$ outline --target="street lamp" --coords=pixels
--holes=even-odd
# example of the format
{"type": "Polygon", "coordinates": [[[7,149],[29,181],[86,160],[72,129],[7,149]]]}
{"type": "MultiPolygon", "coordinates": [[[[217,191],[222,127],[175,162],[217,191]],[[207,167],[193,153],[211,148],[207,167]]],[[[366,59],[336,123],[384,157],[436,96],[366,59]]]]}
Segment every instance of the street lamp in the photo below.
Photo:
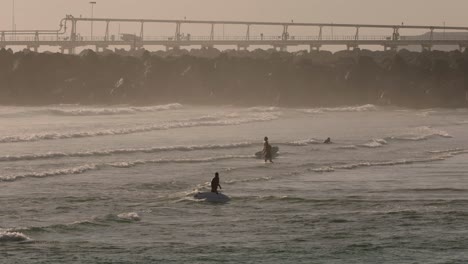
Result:
{"type": "Polygon", "coordinates": [[[94,14],[94,5],[98,2],[92,1],[88,3],[91,4],[91,41],[93,37],[93,24],[94,20],[93,22],[94,14]]]}

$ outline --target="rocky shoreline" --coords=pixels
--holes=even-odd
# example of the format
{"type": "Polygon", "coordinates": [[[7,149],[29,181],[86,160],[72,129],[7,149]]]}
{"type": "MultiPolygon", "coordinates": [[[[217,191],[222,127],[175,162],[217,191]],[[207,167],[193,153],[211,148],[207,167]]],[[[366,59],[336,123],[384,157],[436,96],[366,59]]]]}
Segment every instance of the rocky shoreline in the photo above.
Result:
{"type": "Polygon", "coordinates": [[[468,53],[432,51],[419,52],[401,51],[377,51],[361,50],[332,52],[320,51],[287,53],[270,50],[240,51],[233,50],[222,52],[215,49],[157,52],[139,51],[131,53],[121,51],[97,53],[87,50],[78,55],[67,55],[56,53],[36,53],[28,51],[14,53],[10,50],[0,50],[0,104],[7,105],[90,104],[125,104],[142,105],[172,102],[217,105],[227,104],[240,105],[270,105],[286,107],[360,105],[366,104],[391,105],[415,108],[443,107],[454,108],[468,107],[468,53]]]}

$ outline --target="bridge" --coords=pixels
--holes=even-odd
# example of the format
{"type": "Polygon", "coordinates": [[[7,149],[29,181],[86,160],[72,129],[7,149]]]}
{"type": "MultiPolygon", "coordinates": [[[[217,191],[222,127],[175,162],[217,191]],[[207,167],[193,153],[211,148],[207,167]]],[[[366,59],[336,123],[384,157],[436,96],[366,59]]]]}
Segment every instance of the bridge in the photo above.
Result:
{"type": "Polygon", "coordinates": [[[462,50],[468,48],[468,27],[417,26],[413,25],[386,25],[354,24],[274,22],[230,21],[176,20],[142,19],[88,18],[78,18],[68,15],[60,21],[59,30],[0,30],[0,49],[15,46],[21,46],[38,51],[39,47],[46,46],[58,47],[62,52],[75,53],[76,48],[91,46],[95,47],[96,51],[103,50],[111,46],[125,46],[134,49],[139,49],[149,46],[163,46],[167,49],[177,49],[188,46],[212,47],[217,46],[235,46],[239,49],[246,49],[251,46],[269,46],[283,51],[292,46],[305,46],[317,50],[324,46],[340,45],[352,50],[362,45],[382,46],[386,50],[400,47],[417,45],[430,51],[435,45],[444,45],[457,46],[462,50]],[[103,23],[106,31],[100,36],[81,36],[77,29],[79,23],[103,23]],[[136,24],[140,29],[138,34],[123,34],[116,36],[110,34],[109,27],[113,23],[127,23],[136,24]],[[169,36],[149,36],[145,34],[145,26],[150,24],[161,26],[173,25],[175,29],[174,34],[169,36]],[[196,36],[189,34],[182,34],[181,28],[188,24],[205,26],[210,33],[204,36],[196,36]],[[245,35],[220,35],[215,29],[220,26],[233,25],[245,27],[245,35]],[[251,28],[260,26],[274,28],[279,34],[271,35],[251,35],[251,28]],[[324,28],[341,28],[354,31],[351,35],[324,35],[324,28]],[[310,33],[313,29],[318,34],[305,36],[301,36],[290,34],[291,28],[306,28],[310,33]],[[405,36],[400,34],[402,30],[423,30],[428,33],[418,36],[405,36]],[[364,29],[376,29],[387,34],[379,35],[364,35],[359,33],[364,29]],[[444,34],[448,30],[451,34],[444,34]]]}

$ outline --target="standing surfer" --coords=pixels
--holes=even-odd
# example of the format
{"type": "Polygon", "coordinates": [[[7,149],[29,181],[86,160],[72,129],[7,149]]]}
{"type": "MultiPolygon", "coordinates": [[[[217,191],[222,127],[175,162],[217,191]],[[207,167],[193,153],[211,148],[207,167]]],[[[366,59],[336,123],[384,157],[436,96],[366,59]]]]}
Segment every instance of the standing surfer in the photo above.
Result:
{"type": "Polygon", "coordinates": [[[269,161],[268,160],[272,163],[273,163],[272,158],[272,148],[268,141],[268,137],[265,137],[264,140],[264,144],[263,153],[265,162],[269,161]]]}
{"type": "Polygon", "coordinates": [[[218,189],[218,185],[221,190],[222,188],[220,184],[219,175],[219,174],[220,173],[216,172],[214,177],[211,182],[211,192],[218,194],[217,187],[218,189]]]}

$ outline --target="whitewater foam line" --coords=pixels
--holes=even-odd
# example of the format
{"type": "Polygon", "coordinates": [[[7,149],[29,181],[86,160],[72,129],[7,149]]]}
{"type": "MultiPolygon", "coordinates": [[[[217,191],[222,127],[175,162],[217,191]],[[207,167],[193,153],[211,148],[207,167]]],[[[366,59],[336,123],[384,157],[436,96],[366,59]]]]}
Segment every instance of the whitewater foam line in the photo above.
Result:
{"type": "Polygon", "coordinates": [[[8,231],[4,232],[0,232],[0,242],[18,242],[31,240],[29,237],[19,232],[11,232],[8,231]]]}
{"type": "Polygon", "coordinates": [[[277,143],[277,145],[297,146],[305,146],[313,144],[319,144],[323,143],[318,140],[311,138],[312,139],[299,140],[286,143],[277,143]]]}
{"type": "Polygon", "coordinates": [[[172,104],[160,105],[155,106],[139,107],[127,107],[105,108],[89,108],[69,109],[51,108],[43,110],[39,110],[39,112],[43,112],[55,115],[66,116],[89,116],[110,115],[133,114],[145,112],[157,112],[161,111],[181,109],[183,106],[177,102],[172,104]]]}
{"type": "Polygon", "coordinates": [[[219,161],[233,159],[250,159],[256,157],[253,155],[226,155],[228,156],[214,157],[195,159],[167,159],[145,160],[140,160],[129,162],[122,162],[108,163],[108,165],[113,167],[120,168],[129,168],[134,167],[139,165],[152,164],[176,163],[202,163],[219,161]]]}
{"type": "Polygon", "coordinates": [[[375,105],[369,104],[365,104],[367,105],[357,106],[341,107],[325,108],[321,108],[303,109],[299,109],[300,112],[311,114],[322,114],[328,112],[359,112],[376,111],[377,107],[375,105]]]}
{"type": "Polygon", "coordinates": [[[92,164],[88,165],[85,165],[77,167],[61,169],[57,170],[52,170],[44,172],[36,172],[28,173],[20,175],[8,176],[1,176],[0,178],[0,182],[12,182],[20,179],[31,178],[44,178],[48,177],[68,175],[75,174],[81,174],[87,172],[87,171],[96,170],[100,168],[100,166],[92,164]]]}
{"type": "Polygon", "coordinates": [[[215,144],[203,145],[181,146],[156,147],[148,148],[120,149],[108,150],[96,151],[78,152],[72,153],[52,152],[40,154],[14,155],[0,156],[0,162],[11,161],[38,160],[39,159],[67,158],[70,157],[83,157],[104,156],[108,156],[118,154],[148,153],[152,153],[170,151],[188,151],[207,150],[230,149],[248,147],[256,144],[249,142],[238,142],[240,143],[222,144],[217,145],[215,144]]]}
{"type": "Polygon", "coordinates": [[[130,168],[141,165],[150,164],[185,163],[203,163],[219,161],[233,159],[252,159],[256,157],[253,155],[227,155],[229,156],[213,157],[204,158],[196,159],[168,159],[146,160],[140,160],[124,162],[118,162],[98,164],[88,164],[81,166],[77,167],[54,170],[43,172],[33,172],[19,175],[7,176],[0,176],[0,182],[12,182],[23,179],[30,178],[44,178],[49,177],[82,174],[89,171],[97,170],[102,169],[106,167],[121,168],[130,168]]]}
{"type": "Polygon", "coordinates": [[[446,131],[434,129],[430,127],[426,126],[421,126],[423,127],[417,127],[414,132],[404,135],[387,137],[386,139],[389,140],[394,140],[413,141],[417,141],[428,140],[428,139],[440,137],[445,138],[451,138],[453,137],[446,132],[446,131]]]}
{"type": "MultiPolygon", "coordinates": [[[[125,213],[115,214],[111,214],[104,217],[93,217],[87,220],[83,220],[75,221],[71,223],[59,224],[54,224],[46,226],[17,227],[0,230],[0,242],[2,241],[1,238],[2,233],[17,234],[22,234],[21,232],[43,232],[51,230],[66,229],[73,229],[82,226],[88,226],[92,225],[97,226],[103,226],[107,222],[111,221],[115,222],[115,220],[120,221],[124,221],[128,222],[130,221],[134,222],[142,220],[141,215],[136,212],[127,212],[125,213]]],[[[20,238],[21,240],[21,235],[17,236],[12,236],[20,238]]],[[[23,241],[19,240],[17,241],[23,241]]]]}
{"type": "Polygon", "coordinates": [[[446,153],[446,154],[426,159],[412,159],[404,160],[406,159],[392,161],[374,162],[364,162],[349,164],[333,166],[323,167],[322,168],[310,169],[311,171],[318,172],[332,172],[336,170],[350,170],[365,167],[393,166],[400,165],[405,165],[419,163],[425,163],[438,161],[442,161],[455,155],[464,154],[461,152],[457,152],[455,153],[446,153]]]}
{"type": "Polygon", "coordinates": [[[29,135],[19,136],[9,136],[0,138],[0,143],[29,142],[45,140],[52,140],[65,139],[80,138],[104,136],[121,135],[154,131],[161,130],[165,130],[181,128],[185,128],[205,126],[229,126],[238,125],[255,122],[262,122],[275,120],[279,116],[272,114],[263,114],[261,115],[257,114],[253,117],[241,119],[225,119],[211,120],[189,121],[181,121],[173,123],[154,125],[141,126],[133,128],[104,130],[100,131],[63,133],[49,133],[29,135]]]}

